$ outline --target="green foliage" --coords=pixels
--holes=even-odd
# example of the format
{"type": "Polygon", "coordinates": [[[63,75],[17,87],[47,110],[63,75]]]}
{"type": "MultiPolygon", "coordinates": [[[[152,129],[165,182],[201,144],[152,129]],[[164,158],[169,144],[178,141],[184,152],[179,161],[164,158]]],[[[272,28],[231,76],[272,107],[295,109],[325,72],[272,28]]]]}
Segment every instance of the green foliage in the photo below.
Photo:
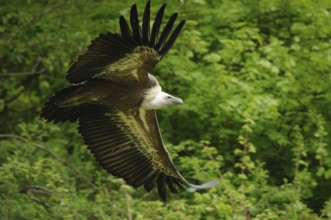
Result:
{"type": "MultiPolygon", "coordinates": [[[[220,184],[208,191],[170,195],[167,205],[160,202],[156,192],[147,193],[142,189],[135,190],[103,171],[96,163],[84,145],[73,124],[54,125],[46,123],[38,117],[42,104],[57,89],[65,85],[64,75],[70,64],[89,42],[100,33],[119,30],[117,18],[121,15],[128,16],[132,1],[54,1],[4,0],[0,11],[0,219],[246,219],[249,215],[253,219],[331,219],[331,89],[331,18],[331,8],[328,0],[312,1],[305,0],[219,1],[214,0],[168,1],[166,16],[176,11],[187,22],[174,47],[154,71],[165,91],[183,98],[185,105],[159,111],[159,123],[166,143],[177,167],[190,181],[195,182],[218,179],[220,184]]],[[[153,14],[163,2],[155,0],[151,3],[153,14]]],[[[145,2],[139,0],[138,9],[142,12],[145,2]]]]}

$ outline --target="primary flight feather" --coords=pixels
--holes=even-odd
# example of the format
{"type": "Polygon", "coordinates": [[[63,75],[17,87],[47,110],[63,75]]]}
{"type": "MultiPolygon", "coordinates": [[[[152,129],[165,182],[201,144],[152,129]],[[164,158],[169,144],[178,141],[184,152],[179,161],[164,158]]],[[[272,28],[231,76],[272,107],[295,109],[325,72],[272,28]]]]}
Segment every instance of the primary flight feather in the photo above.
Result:
{"type": "Polygon", "coordinates": [[[146,5],[142,19],[142,28],[139,23],[137,8],[135,4],[131,7],[130,16],[130,27],[123,15],[119,19],[121,34],[113,33],[100,34],[91,44],[83,54],[79,56],[69,69],[66,78],[71,85],[57,92],[45,104],[40,116],[51,122],[78,121],[78,129],[90,151],[101,166],[110,173],[125,180],[127,184],[136,187],[143,186],[148,192],[156,186],[162,199],[166,201],[166,187],[173,193],[186,186],[191,191],[198,189],[207,189],[215,185],[217,181],[213,181],[200,185],[192,185],[178,172],[164,144],[160,133],[155,110],[172,105],[184,104],[181,99],[163,92],[157,80],[150,72],[153,68],[171,48],[186,21],[181,21],[175,28],[174,24],[177,18],[177,14],[172,15],[160,34],[160,29],[165,9],[165,3],[159,10],[151,28],[150,24],[150,1],[146,5]]]}

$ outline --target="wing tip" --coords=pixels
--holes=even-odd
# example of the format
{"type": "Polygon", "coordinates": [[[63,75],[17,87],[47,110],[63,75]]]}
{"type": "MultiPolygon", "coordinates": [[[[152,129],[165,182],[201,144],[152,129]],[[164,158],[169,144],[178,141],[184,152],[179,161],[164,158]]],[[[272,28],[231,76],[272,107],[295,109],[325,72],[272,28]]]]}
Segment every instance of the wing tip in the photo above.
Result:
{"type": "Polygon", "coordinates": [[[135,4],[134,4],[131,6],[131,10],[136,9],[137,9],[137,5],[135,4]]]}
{"type": "Polygon", "coordinates": [[[162,10],[165,10],[166,6],[166,3],[165,3],[160,7],[159,12],[162,8],[162,10]]]}

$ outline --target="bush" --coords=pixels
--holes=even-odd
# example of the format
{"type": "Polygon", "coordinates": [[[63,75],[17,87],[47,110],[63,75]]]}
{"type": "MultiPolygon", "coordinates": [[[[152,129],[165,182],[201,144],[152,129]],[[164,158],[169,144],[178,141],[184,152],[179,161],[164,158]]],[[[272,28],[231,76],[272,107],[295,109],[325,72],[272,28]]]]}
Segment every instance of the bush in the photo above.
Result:
{"type": "MultiPolygon", "coordinates": [[[[119,31],[118,20],[119,15],[128,16],[132,2],[94,1],[6,1],[0,12],[0,73],[0,215],[1,219],[222,219],[293,219],[326,219],[331,217],[331,159],[330,155],[331,131],[331,92],[330,88],[331,48],[330,1],[293,0],[231,1],[203,0],[168,2],[166,16],[179,11],[179,18],[188,20],[174,47],[153,72],[165,91],[183,98],[185,105],[158,111],[160,126],[166,143],[177,167],[184,176],[190,176],[192,181],[219,179],[219,184],[211,190],[194,193],[184,192],[170,196],[167,204],[162,204],[155,191],[147,193],[142,189],[133,189],[120,180],[108,174],[98,166],[82,142],[74,124],[52,125],[38,118],[43,102],[56,90],[66,85],[64,75],[70,64],[86,45],[100,33],[119,31]]],[[[154,0],[152,4],[153,17],[162,2],[154,0]]],[[[138,9],[141,14],[145,2],[138,2],[138,9]]]]}

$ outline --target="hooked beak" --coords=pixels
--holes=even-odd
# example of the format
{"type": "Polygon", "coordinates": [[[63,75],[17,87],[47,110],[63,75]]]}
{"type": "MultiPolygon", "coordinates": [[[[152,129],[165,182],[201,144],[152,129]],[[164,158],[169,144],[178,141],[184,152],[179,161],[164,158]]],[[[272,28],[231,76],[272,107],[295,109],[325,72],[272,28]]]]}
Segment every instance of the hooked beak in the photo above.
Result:
{"type": "Polygon", "coordinates": [[[183,104],[183,100],[181,98],[175,97],[174,98],[172,103],[176,105],[182,105],[183,104]]]}

